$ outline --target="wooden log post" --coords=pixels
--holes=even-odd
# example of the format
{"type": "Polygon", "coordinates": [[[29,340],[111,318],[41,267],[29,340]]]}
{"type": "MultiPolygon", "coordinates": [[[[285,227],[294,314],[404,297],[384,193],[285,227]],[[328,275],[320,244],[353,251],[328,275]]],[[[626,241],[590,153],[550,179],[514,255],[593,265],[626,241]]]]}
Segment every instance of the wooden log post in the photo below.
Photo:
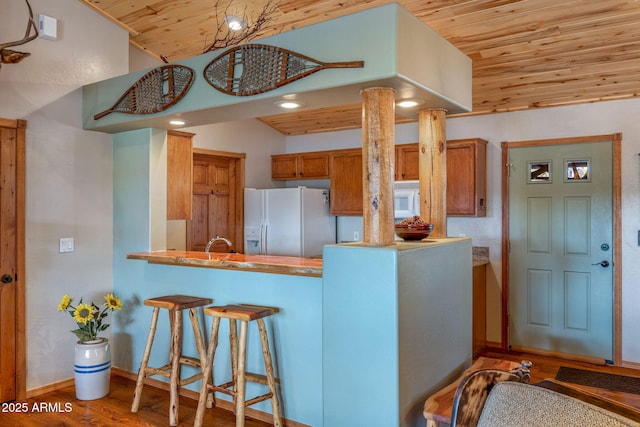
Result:
{"type": "Polygon", "coordinates": [[[391,88],[374,87],[361,90],[362,104],[363,201],[363,241],[365,245],[376,246],[394,245],[394,220],[393,193],[395,138],[395,90],[391,88]]]}
{"type": "Polygon", "coordinates": [[[432,109],[418,111],[419,131],[419,164],[420,210],[421,216],[425,221],[434,225],[434,229],[430,236],[434,238],[447,238],[446,195],[446,128],[445,123],[446,109],[432,109]]]}

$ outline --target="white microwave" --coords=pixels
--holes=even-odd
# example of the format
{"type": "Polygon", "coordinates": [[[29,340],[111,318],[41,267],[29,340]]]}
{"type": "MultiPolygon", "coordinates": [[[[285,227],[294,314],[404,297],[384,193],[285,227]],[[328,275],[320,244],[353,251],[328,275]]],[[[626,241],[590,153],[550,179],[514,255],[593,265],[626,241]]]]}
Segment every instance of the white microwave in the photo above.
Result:
{"type": "Polygon", "coordinates": [[[421,214],[420,213],[420,204],[419,181],[396,181],[394,184],[394,218],[398,219],[402,219],[421,214]]]}

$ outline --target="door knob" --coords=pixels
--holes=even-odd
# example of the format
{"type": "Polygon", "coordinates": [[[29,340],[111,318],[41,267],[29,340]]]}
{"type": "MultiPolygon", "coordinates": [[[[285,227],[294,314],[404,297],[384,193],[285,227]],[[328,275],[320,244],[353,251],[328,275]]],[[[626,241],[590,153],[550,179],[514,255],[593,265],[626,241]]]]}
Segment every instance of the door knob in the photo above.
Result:
{"type": "Polygon", "coordinates": [[[607,260],[603,260],[603,261],[597,263],[591,264],[594,265],[599,265],[605,268],[609,266],[609,262],[607,260]]]}
{"type": "Polygon", "coordinates": [[[5,284],[11,283],[13,281],[13,277],[9,274],[4,274],[0,279],[1,282],[5,284]]]}

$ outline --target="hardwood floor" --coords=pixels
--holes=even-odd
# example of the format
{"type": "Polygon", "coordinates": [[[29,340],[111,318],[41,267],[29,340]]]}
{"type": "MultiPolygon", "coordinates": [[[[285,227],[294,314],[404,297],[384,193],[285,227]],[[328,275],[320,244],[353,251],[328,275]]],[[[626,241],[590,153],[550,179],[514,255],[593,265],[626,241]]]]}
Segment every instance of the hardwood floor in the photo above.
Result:
{"type": "MultiPolygon", "coordinates": [[[[634,377],[640,377],[640,370],[628,368],[616,367],[609,365],[597,365],[585,362],[574,361],[511,351],[507,353],[496,350],[484,350],[479,356],[516,361],[529,360],[533,363],[531,370],[531,384],[549,378],[555,378],[558,371],[562,366],[620,375],[624,375],[634,377]]],[[[640,409],[640,395],[636,394],[618,392],[597,388],[584,386],[573,384],[568,384],[572,387],[578,388],[621,403],[640,409]]]]}
{"type": "MultiPolygon", "coordinates": [[[[168,426],[169,395],[167,391],[145,385],[139,412],[132,415],[130,408],[135,381],[121,376],[112,375],[110,394],[105,398],[93,401],[80,401],[76,400],[73,386],[38,396],[16,404],[27,408],[26,413],[17,412],[4,404],[0,413],[0,426],[47,426],[116,426],[168,426]]],[[[516,361],[527,360],[533,361],[531,382],[536,382],[546,378],[554,378],[559,368],[563,366],[636,377],[640,377],[640,371],[632,369],[586,363],[516,352],[505,353],[494,350],[484,350],[480,356],[516,361]]],[[[617,392],[584,386],[570,385],[634,407],[640,408],[640,395],[617,392]]],[[[235,426],[235,417],[230,411],[218,408],[206,410],[204,424],[220,427],[235,426]]],[[[179,426],[189,426],[193,425],[197,402],[191,398],[180,397],[179,426]]],[[[247,418],[246,427],[264,427],[272,424],[247,418]]]]}
{"type": "MultiPolygon", "coordinates": [[[[27,413],[16,412],[16,407],[11,408],[8,404],[3,404],[0,414],[0,426],[40,427],[67,426],[71,427],[86,426],[133,426],[137,427],[148,426],[169,426],[169,392],[150,386],[144,386],[139,412],[135,414],[130,412],[135,381],[116,375],[112,375],[110,393],[107,397],[92,401],[76,401],[74,386],[69,387],[16,403],[27,408],[27,413]],[[42,412],[37,411],[42,406],[42,412]]],[[[228,427],[235,426],[235,418],[232,412],[218,408],[206,410],[204,424],[219,427],[228,427]]],[[[193,426],[198,401],[181,396],[179,403],[179,426],[193,426]]],[[[263,427],[271,424],[246,418],[245,427],[263,427]]]]}

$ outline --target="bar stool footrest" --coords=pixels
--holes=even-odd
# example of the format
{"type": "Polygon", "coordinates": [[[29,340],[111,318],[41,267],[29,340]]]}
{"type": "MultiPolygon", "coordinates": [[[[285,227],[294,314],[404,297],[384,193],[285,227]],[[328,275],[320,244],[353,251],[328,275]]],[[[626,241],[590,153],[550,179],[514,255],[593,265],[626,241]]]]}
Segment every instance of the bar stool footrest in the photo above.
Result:
{"type": "MultiPolygon", "coordinates": [[[[245,376],[246,380],[264,385],[268,385],[268,383],[266,375],[250,373],[246,373],[245,376]]],[[[280,381],[276,377],[275,382],[277,383],[280,381]]]]}
{"type": "Polygon", "coordinates": [[[180,386],[187,385],[192,383],[200,379],[202,379],[202,373],[197,373],[190,377],[183,379],[180,380],[179,383],[180,386]]]}
{"type": "Polygon", "coordinates": [[[194,357],[186,356],[181,356],[179,362],[181,364],[190,366],[198,368],[200,368],[201,364],[200,365],[200,360],[194,357]]]}
{"type": "Polygon", "coordinates": [[[247,407],[259,402],[269,399],[274,395],[270,392],[267,393],[262,395],[260,395],[255,397],[249,400],[245,401],[245,407],[247,407]]]}
{"type": "MultiPolygon", "coordinates": [[[[216,386],[208,385],[208,390],[211,391],[223,393],[231,396],[235,398],[236,391],[228,389],[235,384],[231,381],[224,384],[218,385],[216,386]]],[[[245,401],[245,408],[259,402],[269,399],[273,396],[273,393],[269,392],[262,395],[257,396],[251,399],[245,401]]]]}
{"type": "Polygon", "coordinates": [[[164,376],[162,377],[170,378],[170,375],[171,365],[164,365],[163,367],[157,368],[147,366],[144,370],[145,377],[149,377],[155,375],[164,376]]]}
{"type": "Polygon", "coordinates": [[[234,390],[230,390],[229,388],[234,386],[235,383],[232,381],[226,383],[218,385],[213,385],[209,384],[208,386],[208,390],[222,393],[232,396],[236,395],[234,390]]]}

